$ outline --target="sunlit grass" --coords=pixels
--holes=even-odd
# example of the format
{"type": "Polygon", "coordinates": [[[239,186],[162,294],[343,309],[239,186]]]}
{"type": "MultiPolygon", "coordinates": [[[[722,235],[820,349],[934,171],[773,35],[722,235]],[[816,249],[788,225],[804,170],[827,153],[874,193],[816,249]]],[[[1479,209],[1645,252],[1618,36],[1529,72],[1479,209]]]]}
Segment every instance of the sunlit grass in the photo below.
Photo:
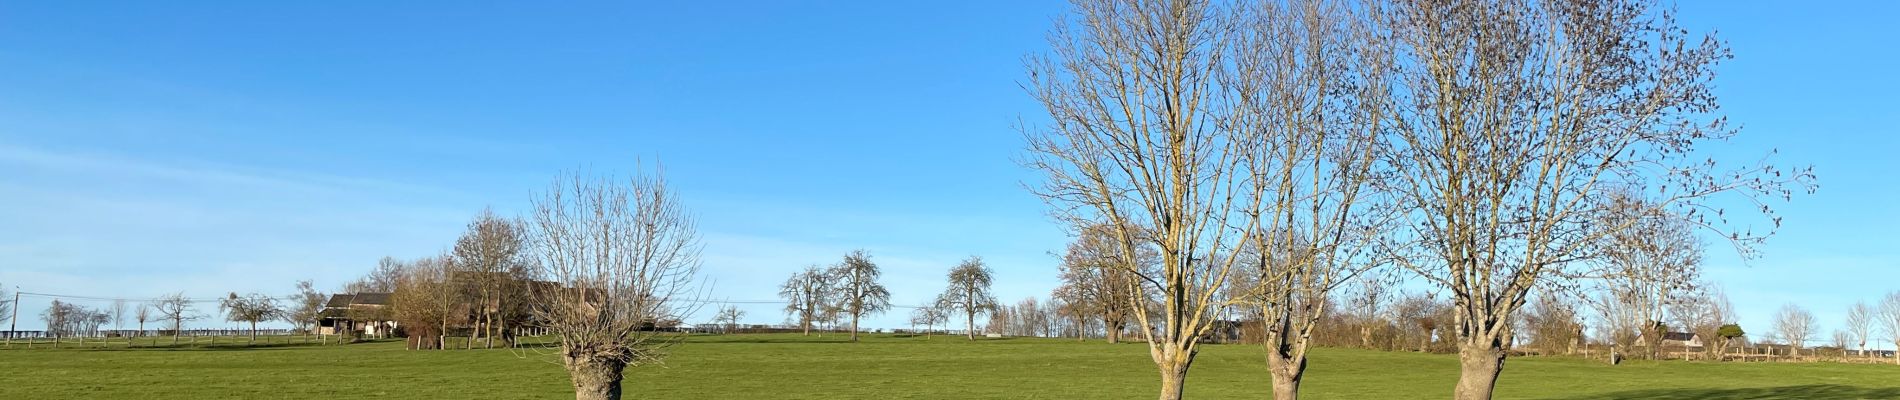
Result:
{"type": "MultiPolygon", "coordinates": [[[[698,336],[671,350],[674,356],[663,366],[642,366],[628,371],[627,393],[634,398],[718,399],[731,398],[815,399],[991,399],[1152,398],[1158,378],[1143,345],[1019,338],[970,341],[942,335],[931,338],[868,335],[863,343],[847,343],[845,335],[773,335],[698,336]]],[[[535,350],[411,351],[394,341],[343,345],[287,345],[244,347],[240,338],[220,338],[217,346],[165,348],[45,349],[0,349],[0,399],[125,398],[191,399],[206,398],[317,398],[321,396],[388,398],[572,398],[565,372],[550,354],[535,350]]],[[[1594,399],[1900,398],[1900,367],[1890,365],[1640,362],[1617,366],[1567,358],[1518,358],[1509,360],[1498,393],[1499,398],[1594,399]]],[[[1304,393],[1314,399],[1435,399],[1447,397],[1457,374],[1456,356],[1335,349],[1316,349],[1304,393]]],[[[1265,398],[1269,390],[1261,350],[1254,346],[1212,345],[1203,350],[1189,377],[1189,397],[1210,399],[1265,398]]]]}

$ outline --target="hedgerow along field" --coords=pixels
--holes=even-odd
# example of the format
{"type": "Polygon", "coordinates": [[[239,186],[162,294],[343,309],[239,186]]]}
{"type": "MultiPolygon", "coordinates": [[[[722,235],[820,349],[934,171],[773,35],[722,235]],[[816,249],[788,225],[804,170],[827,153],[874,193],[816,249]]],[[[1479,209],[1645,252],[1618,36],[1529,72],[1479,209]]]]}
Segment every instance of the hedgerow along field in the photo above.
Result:
{"type": "MultiPolygon", "coordinates": [[[[1158,378],[1143,345],[1037,338],[967,339],[949,336],[867,335],[862,343],[848,343],[845,335],[746,334],[693,337],[674,349],[666,365],[630,368],[626,382],[628,398],[709,399],[1146,399],[1154,397],[1158,378]]],[[[572,399],[566,374],[548,349],[412,351],[393,341],[335,345],[287,345],[247,348],[229,339],[218,346],[167,348],[21,349],[0,350],[0,399],[140,398],[145,399],[263,398],[415,398],[572,399]]],[[[1632,362],[1616,367],[1585,359],[1524,357],[1510,359],[1497,389],[1501,399],[1900,399],[1900,366],[1821,363],[1632,362]]],[[[1313,399],[1440,399],[1449,397],[1459,367],[1455,355],[1445,355],[1316,348],[1303,393],[1313,399]]],[[[1189,376],[1188,397],[1204,399],[1269,398],[1262,349],[1249,345],[1209,345],[1201,352],[1189,376]]]]}

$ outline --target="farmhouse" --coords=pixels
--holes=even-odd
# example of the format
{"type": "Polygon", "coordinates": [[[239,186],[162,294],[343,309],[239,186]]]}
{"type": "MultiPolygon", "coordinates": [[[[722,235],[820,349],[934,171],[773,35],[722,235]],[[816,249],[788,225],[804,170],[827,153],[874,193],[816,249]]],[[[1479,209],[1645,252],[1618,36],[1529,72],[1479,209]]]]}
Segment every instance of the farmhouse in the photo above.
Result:
{"type": "MultiPolygon", "coordinates": [[[[1660,347],[1664,349],[1686,349],[1690,351],[1696,351],[1702,349],[1705,344],[1699,334],[1682,332],[1665,332],[1661,338],[1660,347]]],[[[1642,346],[1648,341],[1639,335],[1636,345],[1642,346]]]]}
{"type": "Polygon", "coordinates": [[[346,332],[374,336],[383,336],[391,334],[397,325],[390,313],[391,293],[350,293],[332,295],[321,312],[318,324],[318,332],[325,335],[340,334],[346,332]]]}

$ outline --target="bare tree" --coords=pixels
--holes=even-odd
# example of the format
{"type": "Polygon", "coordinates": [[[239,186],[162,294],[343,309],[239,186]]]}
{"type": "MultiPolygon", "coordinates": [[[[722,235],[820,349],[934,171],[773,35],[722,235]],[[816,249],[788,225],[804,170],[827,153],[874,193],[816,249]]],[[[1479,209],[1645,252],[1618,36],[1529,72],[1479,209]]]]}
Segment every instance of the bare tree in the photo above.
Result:
{"type": "Polygon", "coordinates": [[[172,345],[176,345],[186,322],[196,320],[204,316],[195,313],[192,300],[184,296],[182,292],[157,297],[151,304],[159,320],[168,322],[167,328],[172,332],[172,345]]]}
{"type": "Polygon", "coordinates": [[[1876,319],[1897,349],[1895,363],[1900,366],[1900,290],[1888,294],[1881,300],[1876,319]]]}
{"type": "Polygon", "coordinates": [[[933,305],[926,305],[926,306],[915,308],[912,313],[910,320],[912,325],[923,325],[926,338],[930,337],[936,326],[943,323],[947,320],[947,313],[945,309],[939,306],[933,305]]]}
{"type": "Polygon", "coordinates": [[[6,345],[10,347],[12,340],[17,334],[15,330],[17,326],[16,302],[19,294],[8,295],[4,285],[0,285],[0,319],[5,319],[9,321],[9,328],[5,340],[6,345]]]}
{"type": "Polygon", "coordinates": [[[1792,302],[1783,306],[1775,316],[1774,328],[1775,335],[1789,346],[1791,356],[1800,356],[1800,350],[1805,347],[1806,342],[1816,334],[1815,317],[1809,312],[1792,302]]]}
{"type": "MultiPolygon", "coordinates": [[[[1849,310],[1846,319],[1846,326],[1852,342],[1857,345],[1858,354],[1862,356],[1868,356],[1867,349],[1867,341],[1871,337],[1874,314],[1873,308],[1863,301],[1855,303],[1849,310]]],[[[1847,350],[1843,346],[1843,351],[1847,350]]]]}
{"type": "Polygon", "coordinates": [[[134,313],[134,318],[138,325],[138,336],[143,336],[145,331],[144,328],[146,322],[152,320],[153,314],[152,315],[153,307],[148,303],[140,303],[134,313]]]}
{"type": "Polygon", "coordinates": [[[977,315],[997,311],[996,299],[991,295],[990,290],[993,280],[993,275],[990,269],[986,267],[980,257],[972,256],[953,268],[948,275],[948,284],[944,292],[937,298],[936,303],[942,306],[945,310],[960,311],[966,315],[966,334],[969,340],[975,340],[976,328],[974,322],[977,315]]]}
{"type": "Polygon", "coordinates": [[[1582,339],[1583,325],[1574,306],[1565,301],[1562,295],[1546,291],[1536,297],[1535,301],[1525,313],[1523,319],[1532,339],[1531,345],[1544,355],[1571,354],[1582,339]]]}
{"type": "Polygon", "coordinates": [[[1671,314],[1676,324],[1686,331],[1695,333],[1713,345],[1704,345],[1705,352],[1714,359],[1719,361],[1726,352],[1727,344],[1720,333],[1722,327],[1734,322],[1736,316],[1733,306],[1724,289],[1709,283],[1696,284],[1694,292],[1683,296],[1681,301],[1673,304],[1671,314]]]}
{"type": "Polygon", "coordinates": [[[1665,312],[1675,304],[1691,301],[1700,274],[1703,246],[1688,222],[1631,193],[1612,192],[1600,223],[1626,227],[1605,235],[1590,269],[1584,272],[1590,284],[1580,286],[1585,290],[1594,290],[1604,295],[1587,296],[1606,318],[1622,318],[1612,324],[1626,330],[1618,333],[1640,341],[1649,359],[1655,359],[1660,353],[1661,341],[1667,332],[1665,312]],[[1605,306],[1614,310],[1602,310],[1605,306]]]}
{"type": "Polygon", "coordinates": [[[745,312],[739,309],[735,306],[728,305],[719,309],[714,318],[715,322],[721,325],[722,329],[722,333],[736,333],[738,329],[745,312]]]}
{"type": "Polygon", "coordinates": [[[220,308],[226,315],[226,321],[248,323],[250,327],[250,345],[254,345],[257,337],[257,323],[279,319],[283,315],[284,311],[275,298],[261,294],[253,293],[240,297],[236,292],[230,292],[227,297],[220,302],[220,308]]]}
{"type": "Polygon", "coordinates": [[[127,300],[123,299],[114,299],[107,312],[113,326],[114,330],[121,330],[123,322],[128,311],[129,307],[127,300]]]}
{"type": "Polygon", "coordinates": [[[1229,303],[1220,297],[1237,257],[1222,256],[1239,247],[1236,232],[1254,232],[1250,219],[1240,218],[1240,159],[1246,148],[1223,124],[1232,124],[1235,106],[1220,78],[1237,29],[1231,8],[1209,1],[1148,2],[1121,0],[1078,0],[1072,1],[1075,17],[1058,23],[1049,35],[1053,54],[1031,58],[1028,89],[1050,115],[1049,125],[1027,129],[1030,153],[1024,164],[1043,173],[1045,179],[1034,191],[1053,207],[1052,214],[1070,226],[1105,226],[1111,229],[1120,254],[1139,254],[1143,247],[1153,246],[1162,258],[1155,273],[1143,275],[1127,299],[1132,310],[1147,310],[1150,292],[1158,302],[1155,312],[1134,312],[1161,379],[1160,399],[1180,399],[1190,365],[1217,314],[1229,303]]]}
{"type": "Polygon", "coordinates": [[[511,345],[513,337],[509,330],[515,324],[525,322],[528,311],[527,292],[530,269],[525,259],[525,230],[518,221],[502,218],[485,208],[468,226],[453,248],[451,255],[459,276],[453,277],[457,284],[466,286],[471,301],[475,328],[470,331],[471,336],[479,335],[485,338],[485,347],[494,348],[494,337],[502,336],[506,347],[511,345]]]}
{"type": "Polygon", "coordinates": [[[468,315],[456,313],[467,309],[456,307],[465,301],[466,292],[452,280],[453,258],[447,255],[423,258],[407,263],[396,263],[401,266],[391,298],[391,304],[386,311],[406,333],[408,348],[417,350],[430,349],[447,350],[446,336],[451,323],[465,321],[468,315]]]}
{"type": "Polygon", "coordinates": [[[534,211],[528,221],[530,247],[537,262],[539,276],[552,282],[552,288],[536,291],[536,314],[562,342],[561,356],[571,376],[579,400],[620,399],[624,368],[663,361],[666,347],[677,342],[681,335],[651,328],[669,315],[690,315],[682,309],[697,292],[696,275],[700,265],[700,248],[694,221],[661,176],[636,175],[628,179],[572,174],[558,179],[554,186],[534,200],[534,211]]]}
{"type": "Polygon", "coordinates": [[[46,327],[46,333],[52,336],[55,349],[59,348],[62,336],[68,336],[73,329],[71,322],[71,310],[76,306],[54,299],[48,309],[42,312],[41,318],[46,327]]]}
{"type": "Polygon", "coordinates": [[[322,312],[328,297],[316,289],[312,280],[302,280],[297,283],[297,294],[292,298],[292,302],[284,316],[286,321],[305,331],[306,335],[316,330],[322,317],[322,312]]]}
{"type": "Polygon", "coordinates": [[[1122,253],[1123,249],[1117,242],[1115,228],[1100,224],[1092,224],[1079,227],[1075,240],[1068,245],[1061,267],[1060,276],[1065,285],[1069,287],[1074,300],[1072,307],[1077,313],[1092,314],[1103,322],[1106,342],[1118,343],[1135,311],[1132,307],[1138,303],[1127,300],[1135,296],[1140,274],[1152,275],[1160,257],[1152,246],[1137,246],[1137,253],[1131,255],[1122,253]]]}
{"type": "Polygon", "coordinates": [[[797,319],[804,336],[810,336],[813,323],[821,321],[827,305],[835,303],[831,280],[818,266],[812,265],[793,275],[781,285],[779,294],[786,304],[785,313],[797,319]]]}
{"type": "Polygon", "coordinates": [[[1681,218],[1722,233],[1746,255],[1768,233],[1747,232],[1707,199],[1725,193],[1741,196],[1768,221],[1779,222],[1764,200],[1792,197],[1791,184],[1813,190],[1810,169],[1784,170],[1764,163],[1730,170],[1698,153],[1698,146],[1730,138],[1737,130],[1725,125],[1711,87],[1716,63],[1730,56],[1724,44],[1712,36],[1693,36],[1676,24],[1674,11],[1651,0],[1615,0],[1589,3],[1484,0],[1445,2],[1373,2],[1387,40],[1394,45],[1394,116],[1389,123],[1397,151],[1389,159],[1395,187],[1412,213],[1410,224],[1394,224],[1419,243],[1401,248],[1417,252],[1395,258],[1422,277],[1450,291],[1462,366],[1456,399],[1490,399],[1509,347],[1514,316],[1534,288],[1547,285],[1564,270],[1589,257],[1599,239],[1628,227],[1596,221],[1608,193],[1620,190],[1646,194],[1681,218]]]}
{"type": "Polygon", "coordinates": [[[878,314],[888,310],[890,294],[884,286],[878,282],[881,272],[877,265],[870,260],[868,254],[862,250],[856,250],[846,256],[842,262],[832,267],[828,274],[836,285],[835,289],[842,312],[851,317],[851,342],[858,342],[859,321],[861,317],[878,314]]]}
{"type": "Polygon", "coordinates": [[[345,286],[343,291],[349,293],[390,293],[395,291],[397,283],[405,266],[402,262],[393,257],[385,257],[379,260],[377,267],[367,275],[345,286]]]}

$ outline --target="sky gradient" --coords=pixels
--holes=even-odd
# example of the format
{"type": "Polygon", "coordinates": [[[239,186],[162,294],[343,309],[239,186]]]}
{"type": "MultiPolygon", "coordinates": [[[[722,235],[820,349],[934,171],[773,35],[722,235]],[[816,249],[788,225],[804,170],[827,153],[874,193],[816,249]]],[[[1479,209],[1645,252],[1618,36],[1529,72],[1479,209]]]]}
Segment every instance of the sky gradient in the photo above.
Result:
{"type": "MultiPolygon", "coordinates": [[[[1046,118],[1020,87],[1023,56],[1045,50],[1044,34],[1066,5],[1053,1],[870,2],[741,1],[510,5],[431,2],[317,4],[0,2],[0,142],[0,284],[30,292],[141,299],[181,290],[193,298],[252,292],[287,295],[300,278],[332,291],[370,269],[383,256],[414,258],[445,251],[468,220],[485,207],[514,216],[562,170],[631,171],[660,164],[700,220],[706,273],[716,299],[772,300],[779,282],[805,265],[834,263],[851,249],[866,249],[883,268],[895,304],[921,304],[941,290],[944,273],[964,257],[983,256],[998,273],[997,296],[1008,301],[1047,294],[1056,284],[1056,255],[1068,240],[1023,185],[1036,177],[1015,162],[1024,144],[1015,125],[1046,118]]],[[[1815,163],[1822,190],[1779,207],[1787,225],[1747,264],[1722,245],[1711,245],[1705,275],[1726,287],[1749,331],[1765,333],[1774,309],[1791,301],[1812,310],[1823,324],[1820,340],[1839,327],[1847,306],[1900,288],[1900,245],[1888,231],[1899,219],[1896,178],[1900,80],[1889,71],[1900,57],[1887,26],[1900,7],[1880,0],[1811,6],[1769,1],[1696,1],[1679,4],[1687,29],[1720,31],[1737,56],[1719,68],[1718,95],[1743,134],[1716,151],[1747,163],[1775,148],[1782,163],[1815,163]]],[[[19,328],[36,330],[47,299],[27,298],[19,328]]],[[[747,323],[783,322],[777,305],[748,305],[747,323]]],[[[866,324],[886,328],[906,326],[901,308],[866,324]]],[[[212,318],[200,326],[232,326],[212,318]]]]}

